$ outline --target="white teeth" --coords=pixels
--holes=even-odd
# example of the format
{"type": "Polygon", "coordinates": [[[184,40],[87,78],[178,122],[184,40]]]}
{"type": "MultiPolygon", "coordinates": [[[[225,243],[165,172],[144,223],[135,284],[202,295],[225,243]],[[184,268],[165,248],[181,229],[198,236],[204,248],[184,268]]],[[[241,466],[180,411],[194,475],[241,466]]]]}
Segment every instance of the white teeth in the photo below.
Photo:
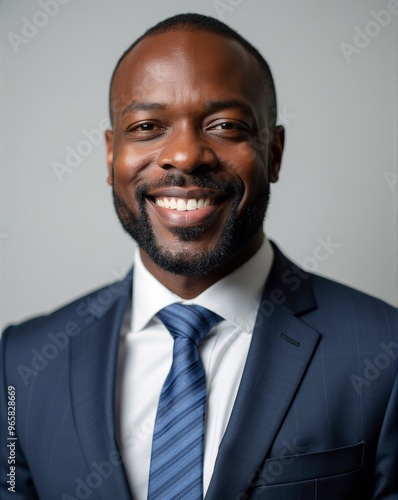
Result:
{"type": "Polygon", "coordinates": [[[187,205],[186,203],[186,208],[188,211],[192,211],[197,209],[197,201],[194,199],[189,199],[187,205]]]}
{"type": "Polygon", "coordinates": [[[162,207],[168,208],[180,211],[193,211],[214,204],[214,200],[209,198],[201,199],[190,199],[178,198],[160,197],[156,197],[155,200],[156,204],[162,207]]]}
{"type": "Polygon", "coordinates": [[[186,211],[187,209],[187,207],[185,201],[182,199],[178,199],[177,203],[177,207],[176,207],[178,211],[186,211]]]}

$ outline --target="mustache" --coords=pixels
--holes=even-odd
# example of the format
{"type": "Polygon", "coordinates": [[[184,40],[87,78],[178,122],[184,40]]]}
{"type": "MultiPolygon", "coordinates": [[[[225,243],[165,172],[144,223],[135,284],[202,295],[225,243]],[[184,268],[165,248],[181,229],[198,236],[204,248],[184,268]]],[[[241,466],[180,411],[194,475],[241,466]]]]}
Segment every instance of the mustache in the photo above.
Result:
{"type": "Polygon", "coordinates": [[[238,180],[224,180],[207,173],[205,174],[190,174],[188,178],[182,174],[175,173],[170,174],[150,183],[145,183],[137,187],[136,192],[136,196],[139,201],[144,201],[149,192],[153,190],[165,187],[196,187],[213,189],[219,191],[228,196],[234,196],[240,199],[243,195],[244,189],[243,183],[238,180]]]}

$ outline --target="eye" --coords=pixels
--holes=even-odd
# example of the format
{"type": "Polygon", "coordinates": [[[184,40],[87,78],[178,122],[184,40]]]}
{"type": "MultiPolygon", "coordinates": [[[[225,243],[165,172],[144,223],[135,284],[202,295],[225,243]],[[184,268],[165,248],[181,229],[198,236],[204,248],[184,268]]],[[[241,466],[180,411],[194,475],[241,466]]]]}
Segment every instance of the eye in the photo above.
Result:
{"type": "Polygon", "coordinates": [[[134,130],[147,131],[151,131],[153,130],[158,126],[153,123],[147,122],[149,123],[143,123],[135,127],[134,126],[134,130]]]}
{"type": "Polygon", "coordinates": [[[238,141],[247,139],[251,131],[249,126],[243,122],[235,120],[218,120],[209,124],[206,128],[208,132],[222,138],[236,140],[238,141]]]}
{"type": "Polygon", "coordinates": [[[239,125],[235,123],[225,121],[227,122],[222,122],[212,127],[213,129],[226,130],[242,130],[244,129],[243,125],[239,125]]]}
{"type": "Polygon", "coordinates": [[[125,133],[127,135],[134,139],[140,140],[151,139],[156,137],[164,131],[165,127],[161,126],[161,125],[151,121],[145,121],[141,122],[135,123],[126,128],[125,133]]]}

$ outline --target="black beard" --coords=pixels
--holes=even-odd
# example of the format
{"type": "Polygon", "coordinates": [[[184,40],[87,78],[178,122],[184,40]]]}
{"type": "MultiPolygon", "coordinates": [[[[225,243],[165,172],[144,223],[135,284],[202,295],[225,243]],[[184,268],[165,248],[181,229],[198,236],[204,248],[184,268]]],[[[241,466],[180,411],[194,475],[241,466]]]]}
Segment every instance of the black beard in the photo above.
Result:
{"type": "MultiPolygon", "coordinates": [[[[243,194],[243,185],[237,181],[223,181],[215,179],[207,175],[190,176],[189,184],[203,188],[213,188],[231,196],[231,207],[230,214],[219,239],[214,248],[206,253],[200,252],[188,254],[184,252],[172,253],[156,241],[145,206],[147,193],[152,189],[169,186],[188,186],[184,176],[179,175],[169,175],[156,184],[146,184],[137,188],[135,195],[140,211],[140,217],[136,216],[121,197],[116,192],[112,187],[114,205],[117,215],[125,231],[137,242],[138,246],[146,252],[153,262],[166,271],[177,275],[188,276],[200,276],[220,269],[228,263],[256,233],[262,225],[268,205],[270,196],[270,190],[268,182],[266,193],[260,196],[238,216],[237,208],[243,194]]],[[[172,233],[179,237],[180,241],[185,242],[193,241],[199,238],[206,228],[204,227],[171,228],[172,233]]]]}

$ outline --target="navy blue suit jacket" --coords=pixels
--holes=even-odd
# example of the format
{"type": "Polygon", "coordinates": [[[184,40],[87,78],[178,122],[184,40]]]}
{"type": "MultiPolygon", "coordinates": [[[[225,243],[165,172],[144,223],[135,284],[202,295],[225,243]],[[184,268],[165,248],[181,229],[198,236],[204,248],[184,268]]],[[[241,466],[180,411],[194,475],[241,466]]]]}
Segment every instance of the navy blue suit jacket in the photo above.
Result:
{"type": "MultiPolygon", "coordinates": [[[[398,331],[396,310],[379,300],[317,276],[304,273],[275,249],[275,260],[264,291],[244,372],[230,420],[221,444],[206,500],[280,499],[285,500],[398,499],[397,385],[398,331]]],[[[115,383],[119,335],[124,314],[130,298],[131,272],[124,280],[88,295],[47,316],[39,317],[7,329],[2,338],[2,480],[2,498],[54,500],[59,499],[80,499],[127,500],[132,498],[122,461],[115,438],[115,383]],[[5,397],[9,386],[15,387],[16,397],[16,438],[7,440],[5,397]],[[16,493],[7,491],[12,486],[9,459],[16,461],[16,493]]]]}

